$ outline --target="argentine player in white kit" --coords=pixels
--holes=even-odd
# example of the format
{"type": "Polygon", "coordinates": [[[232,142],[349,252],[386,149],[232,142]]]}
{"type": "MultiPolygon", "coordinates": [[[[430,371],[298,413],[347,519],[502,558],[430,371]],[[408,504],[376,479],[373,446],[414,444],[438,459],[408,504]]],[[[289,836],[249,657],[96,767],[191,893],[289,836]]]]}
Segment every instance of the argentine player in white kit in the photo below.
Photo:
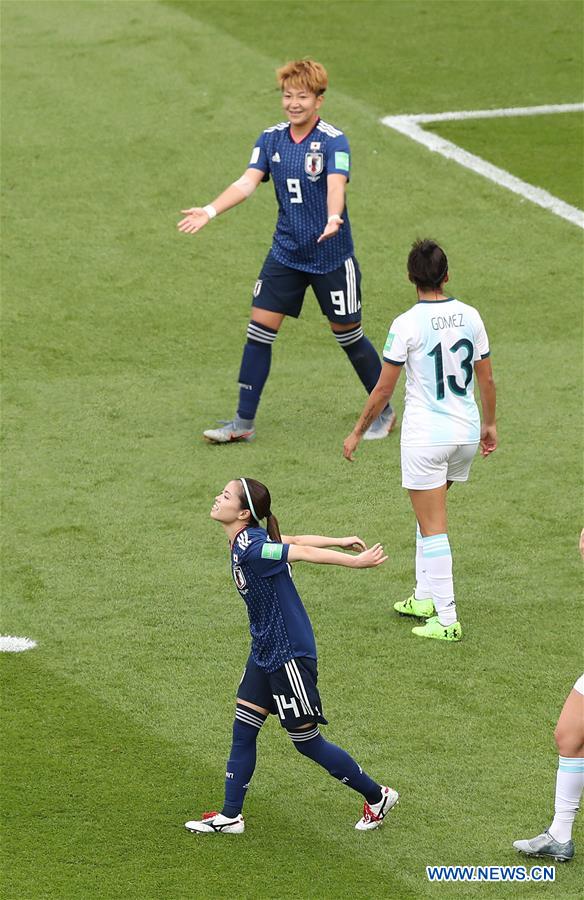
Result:
{"type": "Polygon", "coordinates": [[[465,482],[468,478],[471,464],[480,442],[482,456],[486,457],[496,449],[495,394],[488,339],[482,320],[476,309],[446,294],[444,289],[448,279],[448,263],[445,253],[433,240],[420,240],[414,244],[408,258],[408,276],[417,289],[418,299],[416,305],[395,319],[390,328],[383,354],[384,363],[381,375],[353,431],[344,442],[344,456],[350,461],[363,434],[392,395],[402,367],[406,368],[406,397],[401,439],[402,485],[408,490],[417,520],[416,551],[416,586],[412,597],[393,606],[399,613],[427,619],[425,624],[412,630],[418,636],[458,642],[463,636],[455,605],[451,552],[447,531],[446,492],[453,482],[465,482]],[[482,409],[482,426],[473,390],[475,374],[479,384],[482,409]]]}
{"type": "Polygon", "coordinates": [[[555,729],[554,735],[559,754],[555,796],[554,817],[551,824],[547,830],[533,838],[514,841],[513,845],[516,850],[530,856],[541,856],[550,857],[560,862],[568,861],[573,858],[575,850],[572,834],[573,825],[584,788],[584,673],[577,680],[566,699],[555,729]]]}
{"type": "MultiPolygon", "coordinates": [[[[570,861],[576,852],[572,838],[572,829],[584,789],[584,673],[577,680],[565,701],[554,732],[554,736],[559,753],[554,810],[554,817],[551,824],[547,830],[533,838],[514,841],[513,847],[526,855],[550,857],[560,862],[570,861]]],[[[580,536],[580,554],[584,561],[584,528],[580,536]]]]}

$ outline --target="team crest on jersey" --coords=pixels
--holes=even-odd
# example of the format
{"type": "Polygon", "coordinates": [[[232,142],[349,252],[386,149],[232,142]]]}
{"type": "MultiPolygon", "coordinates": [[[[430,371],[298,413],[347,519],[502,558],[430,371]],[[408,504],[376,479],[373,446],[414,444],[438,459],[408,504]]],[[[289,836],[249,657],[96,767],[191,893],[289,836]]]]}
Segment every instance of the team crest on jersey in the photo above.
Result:
{"type": "Polygon", "coordinates": [[[244,574],[240,566],[233,566],[233,577],[237,587],[240,591],[244,592],[247,584],[244,574]]]}
{"type": "Polygon", "coordinates": [[[305,158],[305,171],[311,181],[317,181],[322,173],[324,166],[324,156],[322,152],[313,152],[306,153],[305,158]]]}
{"type": "Polygon", "coordinates": [[[263,280],[261,279],[257,279],[254,286],[253,295],[254,297],[258,297],[261,291],[263,280]]]}

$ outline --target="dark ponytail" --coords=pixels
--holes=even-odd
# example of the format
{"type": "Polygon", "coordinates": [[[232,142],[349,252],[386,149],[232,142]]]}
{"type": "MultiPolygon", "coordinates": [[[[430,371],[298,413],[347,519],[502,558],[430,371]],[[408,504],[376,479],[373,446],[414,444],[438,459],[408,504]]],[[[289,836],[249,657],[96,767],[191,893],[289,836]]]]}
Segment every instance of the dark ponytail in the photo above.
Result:
{"type": "Polygon", "coordinates": [[[267,516],[266,530],[269,536],[272,540],[278,543],[282,543],[282,539],[281,535],[278,521],[274,514],[270,510],[267,516]]]}
{"type": "MultiPolygon", "coordinates": [[[[251,478],[245,478],[244,480],[251,499],[251,503],[255,512],[260,520],[266,519],[266,529],[270,538],[280,544],[282,540],[277,518],[271,511],[271,497],[268,488],[260,482],[251,478]]],[[[242,482],[240,496],[242,509],[250,509],[250,523],[257,527],[259,523],[251,509],[244,487],[242,482]]]]}
{"type": "Polygon", "coordinates": [[[418,239],[413,244],[408,257],[408,275],[410,280],[419,288],[423,290],[438,290],[448,274],[448,261],[446,255],[440,246],[434,241],[430,239],[418,239]]]}

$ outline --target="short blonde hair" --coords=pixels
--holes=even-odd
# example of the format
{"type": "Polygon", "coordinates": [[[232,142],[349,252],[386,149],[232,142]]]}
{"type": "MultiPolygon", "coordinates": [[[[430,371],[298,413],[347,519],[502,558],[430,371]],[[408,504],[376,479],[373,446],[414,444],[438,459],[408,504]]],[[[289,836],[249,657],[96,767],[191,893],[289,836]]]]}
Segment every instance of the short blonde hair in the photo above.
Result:
{"type": "Polygon", "coordinates": [[[288,87],[299,89],[303,88],[319,96],[326,91],[328,84],[328,76],[325,68],[320,63],[308,58],[300,60],[291,61],[275,71],[281,91],[288,87]]]}

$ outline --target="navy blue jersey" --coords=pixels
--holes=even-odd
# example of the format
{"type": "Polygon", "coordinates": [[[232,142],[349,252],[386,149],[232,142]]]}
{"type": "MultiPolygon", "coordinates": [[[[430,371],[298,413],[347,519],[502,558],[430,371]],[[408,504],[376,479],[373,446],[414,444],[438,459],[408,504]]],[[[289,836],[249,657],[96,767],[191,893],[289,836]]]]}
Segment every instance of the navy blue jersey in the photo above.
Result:
{"type": "Polygon", "coordinates": [[[287,560],[289,545],[272,542],[263,528],[246,528],[237,535],[231,549],[232,574],[237,588],[247,607],[252,640],[251,655],[258,666],[269,673],[283,667],[290,660],[297,657],[308,657],[316,660],[316,647],[312,626],[295,587],[287,560]]]}
{"type": "Polygon", "coordinates": [[[272,254],[281,264],[315,274],[323,274],[338,269],[354,252],[347,208],[343,213],[344,222],[337,235],[317,245],[317,240],[326,226],[328,218],[327,199],[327,175],[342,174],[349,178],[350,168],[350,150],[346,135],[319,118],[314,128],[299,144],[292,139],[289,122],[283,122],[265,130],[256,142],[248,167],[260,170],[273,179],[279,210],[277,223],[273,238],[272,254]]]}

